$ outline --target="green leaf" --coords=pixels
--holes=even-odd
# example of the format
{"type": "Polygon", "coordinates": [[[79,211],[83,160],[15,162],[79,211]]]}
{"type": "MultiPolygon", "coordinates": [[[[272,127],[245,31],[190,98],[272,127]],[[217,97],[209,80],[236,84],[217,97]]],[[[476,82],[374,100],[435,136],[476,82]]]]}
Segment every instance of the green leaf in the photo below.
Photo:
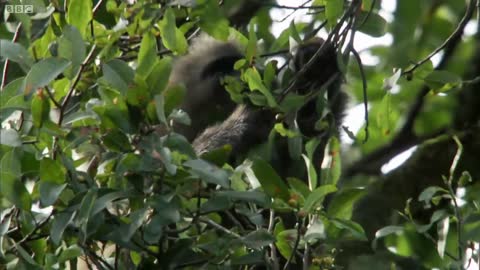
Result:
{"type": "MultiPolygon", "coordinates": [[[[23,92],[24,82],[24,77],[20,77],[11,81],[0,93],[0,112],[8,115],[15,110],[22,110],[30,108],[26,104],[23,92]]],[[[0,115],[4,120],[3,116],[5,116],[0,114],[0,115]]]]}
{"type": "Polygon", "coordinates": [[[153,95],[162,93],[165,89],[168,83],[170,75],[172,68],[172,58],[168,57],[164,57],[159,61],[156,62],[148,76],[147,81],[150,91],[153,95]]]}
{"type": "Polygon", "coordinates": [[[423,190],[419,196],[418,199],[420,202],[429,202],[432,200],[433,196],[439,192],[444,194],[448,194],[448,190],[445,189],[437,186],[432,186],[423,190]]]}
{"type": "Polygon", "coordinates": [[[42,60],[34,64],[28,73],[25,79],[25,86],[24,91],[27,96],[34,90],[38,88],[46,86],[65,70],[69,65],[70,67],[71,62],[65,59],[50,57],[42,60]]]}
{"type": "Polygon", "coordinates": [[[20,136],[16,130],[12,129],[1,129],[0,132],[0,144],[5,145],[7,145],[13,147],[18,147],[22,145],[22,142],[20,136]]]}
{"type": "Polygon", "coordinates": [[[329,217],[335,218],[346,219],[350,219],[352,212],[354,204],[361,198],[367,194],[366,190],[362,188],[343,188],[336,194],[328,205],[327,213],[329,217]]]}
{"type": "Polygon", "coordinates": [[[75,259],[83,255],[83,251],[80,247],[76,245],[71,245],[73,246],[70,246],[64,250],[62,252],[58,258],[59,262],[62,263],[75,259]]]}
{"type": "Polygon", "coordinates": [[[258,250],[274,242],[275,241],[275,237],[266,230],[264,229],[260,229],[252,232],[246,235],[242,240],[245,245],[250,248],[258,250]]]}
{"type": "Polygon", "coordinates": [[[176,22],[175,15],[172,9],[168,8],[164,14],[163,20],[159,22],[160,33],[162,41],[166,48],[178,54],[184,54],[187,50],[188,45],[186,40],[183,34],[176,26],[176,22]]]}
{"type": "Polygon", "coordinates": [[[437,251],[440,257],[443,258],[445,253],[445,248],[446,248],[448,232],[449,232],[450,218],[447,216],[437,223],[437,239],[438,237],[437,244],[437,251]]]}
{"type": "Polygon", "coordinates": [[[101,80],[114,89],[119,91],[122,95],[126,95],[127,92],[130,86],[134,81],[134,71],[130,68],[126,62],[116,59],[114,59],[102,65],[103,76],[101,80]]]}
{"type": "Polygon", "coordinates": [[[436,92],[444,92],[452,89],[453,88],[457,87],[462,84],[462,80],[460,76],[454,73],[448,71],[442,70],[434,70],[424,79],[426,84],[436,92]]]}
{"type": "Polygon", "coordinates": [[[280,198],[286,202],[288,201],[290,197],[287,185],[285,183],[270,165],[265,161],[261,159],[257,158],[253,162],[252,169],[259,182],[263,188],[266,194],[273,198],[280,198]]]}
{"type": "Polygon", "coordinates": [[[90,219],[92,211],[97,195],[97,190],[91,189],[87,191],[80,204],[80,207],[77,214],[75,218],[75,223],[80,229],[81,235],[80,239],[83,243],[86,239],[87,235],[87,225],[90,219]]]}
{"type": "Polygon", "coordinates": [[[356,21],[358,25],[357,26],[359,31],[364,33],[373,37],[380,37],[386,34],[387,28],[387,21],[383,17],[378,14],[374,12],[370,12],[362,10],[357,17],[356,21]]]}
{"type": "Polygon", "coordinates": [[[22,171],[19,152],[15,149],[4,153],[2,152],[3,156],[1,157],[0,164],[0,172],[2,172],[9,173],[14,175],[19,176],[21,175],[22,171]]]}
{"type": "Polygon", "coordinates": [[[128,242],[142,225],[148,216],[148,210],[147,208],[143,208],[133,212],[130,216],[131,223],[127,226],[125,231],[122,235],[122,238],[124,242],[128,242]]]}
{"type": "Polygon", "coordinates": [[[21,180],[21,173],[20,160],[15,150],[5,152],[0,162],[0,192],[5,198],[18,207],[26,211],[30,211],[32,204],[32,200],[30,195],[25,186],[21,180]]]}
{"type": "Polygon", "coordinates": [[[106,147],[112,151],[119,152],[127,152],[131,150],[131,144],[128,138],[124,133],[119,130],[112,130],[104,134],[102,137],[102,142],[106,147]]]}
{"type": "Polygon", "coordinates": [[[169,87],[165,92],[165,106],[164,110],[166,114],[166,115],[170,115],[172,113],[173,109],[179,107],[181,104],[186,94],[186,89],[184,86],[180,85],[174,85],[176,86],[169,87]]]}
{"type": "Polygon", "coordinates": [[[304,237],[306,242],[313,243],[318,240],[325,240],[327,237],[325,226],[321,220],[318,220],[308,227],[307,232],[306,232],[304,237]]]}
{"type": "Polygon", "coordinates": [[[265,195],[265,193],[258,191],[220,191],[215,193],[219,197],[223,197],[227,198],[232,201],[241,201],[250,203],[254,203],[262,206],[267,207],[270,205],[270,198],[265,195]]]}
{"type": "Polygon", "coordinates": [[[333,225],[337,227],[338,228],[345,229],[352,234],[353,237],[359,240],[365,241],[368,239],[367,238],[363,229],[359,224],[355,222],[350,220],[338,219],[332,219],[331,221],[333,225]]]}
{"type": "Polygon", "coordinates": [[[21,44],[12,42],[13,41],[1,39],[0,42],[0,57],[18,63],[23,71],[28,71],[34,62],[30,56],[28,52],[21,44]]]}
{"type": "Polygon", "coordinates": [[[295,243],[298,236],[298,234],[297,230],[293,229],[288,229],[290,230],[284,230],[280,232],[276,235],[276,242],[275,244],[278,249],[280,254],[286,259],[290,259],[291,255],[293,251],[294,243],[295,243]]]}
{"type": "Polygon", "coordinates": [[[299,160],[302,155],[303,143],[303,141],[302,136],[299,136],[300,132],[301,132],[296,121],[294,121],[292,128],[294,133],[298,135],[291,138],[288,138],[287,142],[288,144],[288,148],[289,154],[292,160],[299,160]]]}
{"type": "Polygon", "coordinates": [[[8,172],[2,171],[0,174],[0,193],[7,199],[12,203],[16,205],[17,207],[26,211],[30,211],[32,204],[32,199],[25,186],[21,181],[20,176],[17,176],[8,172]]]}
{"type": "Polygon", "coordinates": [[[94,1],[74,0],[70,0],[68,3],[67,18],[67,22],[71,25],[75,26],[79,30],[83,37],[86,37],[87,29],[88,24],[92,21],[93,17],[92,9],[93,11],[92,2],[94,1]]]}
{"type": "Polygon", "coordinates": [[[60,185],[52,182],[43,182],[43,181],[39,183],[40,200],[42,208],[43,207],[49,206],[54,204],[60,195],[61,193],[67,185],[68,184],[64,184],[60,185]]]}
{"type": "Polygon", "coordinates": [[[206,202],[201,205],[201,207],[200,212],[203,214],[207,214],[213,212],[218,212],[226,210],[231,208],[233,205],[232,199],[227,196],[218,196],[218,193],[217,195],[211,198],[206,202]]]}
{"type": "Polygon", "coordinates": [[[58,43],[58,56],[70,60],[72,64],[69,68],[65,70],[65,76],[70,79],[73,79],[76,75],[80,68],[80,67],[86,56],[86,50],[84,42],[80,33],[77,28],[73,27],[69,25],[65,25],[63,29],[63,36],[59,38],[58,43]]]}
{"type": "Polygon", "coordinates": [[[264,264],[264,256],[263,252],[257,251],[253,251],[255,252],[250,252],[244,255],[239,257],[235,257],[235,255],[232,256],[231,261],[231,265],[233,266],[256,265],[260,265],[264,264]]]}
{"type": "Polygon", "coordinates": [[[378,126],[381,130],[381,132],[383,136],[389,136],[392,131],[393,123],[393,113],[391,100],[391,96],[390,92],[387,92],[383,98],[379,106],[377,115],[376,116],[376,121],[378,126]]]}
{"type": "Polygon", "coordinates": [[[307,166],[308,183],[309,189],[313,189],[317,187],[318,180],[318,176],[314,165],[311,159],[305,155],[302,154],[302,156],[305,162],[306,168],[307,166]]]}
{"type": "Polygon", "coordinates": [[[92,209],[91,212],[91,216],[93,216],[97,214],[108,206],[112,201],[123,198],[127,198],[128,196],[129,195],[122,191],[116,191],[108,190],[107,194],[103,194],[96,199],[92,209]]]}
{"type": "Polygon", "coordinates": [[[230,186],[229,176],[226,171],[219,168],[205,161],[200,159],[190,160],[184,163],[185,166],[190,168],[190,173],[200,178],[207,183],[215,184],[227,188],[230,186]]]}
{"type": "Polygon", "coordinates": [[[159,118],[160,122],[166,125],[168,125],[164,110],[165,105],[164,104],[164,95],[160,94],[157,95],[156,94],[154,99],[155,103],[156,113],[158,120],[159,118]]]}
{"type": "Polygon", "coordinates": [[[310,194],[310,192],[309,188],[304,181],[301,180],[296,178],[289,177],[288,179],[287,177],[287,181],[289,185],[292,189],[300,194],[305,198],[310,194]]]}
{"type": "Polygon", "coordinates": [[[224,17],[217,1],[213,0],[206,0],[202,1],[198,1],[204,5],[199,5],[199,8],[194,11],[199,14],[200,20],[200,28],[211,36],[217,39],[222,40],[227,40],[229,33],[229,21],[224,17]]]}
{"type": "Polygon", "coordinates": [[[296,45],[302,42],[302,40],[299,34],[295,24],[294,20],[292,20],[289,26],[290,33],[290,37],[294,39],[292,40],[290,40],[290,47],[291,49],[295,47],[296,47],[296,45]]]}
{"type": "Polygon", "coordinates": [[[479,242],[480,240],[480,213],[475,213],[470,215],[465,219],[463,227],[463,231],[465,232],[464,237],[465,240],[471,240],[469,241],[479,242]]]}
{"type": "Polygon", "coordinates": [[[315,211],[316,206],[322,203],[325,196],[329,194],[337,191],[337,188],[333,185],[325,185],[319,187],[312,191],[306,199],[305,202],[304,206],[304,210],[309,213],[315,211]]]}
{"type": "Polygon", "coordinates": [[[48,158],[43,158],[40,162],[40,180],[44,182],[48,182],[56,184],[61,184],[65,183],[66,175],[66,171],[65,167],[61,164],[59,160],[55,160],[48,158]]]}
{"type": "Polygon", "coordinates": [[[50,114],[50,104],[48,96],[42,92],[44,92],[44,90],[43,89],[39,89],[33,97],[31,104],[31,112],[34,126],[38,128],[42,127],[43,123],[44,123],[50,120],[49,116],[50,114]]]}
{"type": "Polygon", "coordinates": [[[328,145],[328,149],[330,157],[328,163],[328,167],[324,170],[325,174],[322,178],[322,184],[325,185],[325,184],[332,185],[336,185],[339,179],[340,179],[341,171],[340,143],[337,137],[331,137],[328,145]]]}
{"type": "Polygon", "coordinates": [[[342,0],[327,0],[326,3],[325,8],[325,12],[326,18],[328,22],[328,25],[333,28],[336,25],[337,21],[343,13],[344,1],[342,0]]]}
{"type": "Polygon", "coordinates": [[[266,98],[269,106],[274,107],[278,106],[273,96],[264,84],[260,75],[257,69],[253,68],[250,68],[245,71],[244,75],[244,79],[248,84],[249,87],[251,91],[257,90],[261,92],[266,98]]]}
{"type": "Polygon", "coordinates": [[[140,46],[140,49],[138,55],[138,61],[137,74],[143,77],[147,77],[155,66],[157,59],[157,54],[156,41],[155,36],[150,32],[146,32],[143,36],[140,46]]]}
{"type": "Polygon", "coordinates": [[[36,269],[41,269],[40,265],[36,262],[35,262],[30,254],[19,244],[15,243],[15,248],[20,256],[19,256],[27,265],[27,269],[38,270],[36,269]]]}
{"type": "Polygon", "coordinates": [[[372,245],[375,250],[376,246],[377,248],[378,240],[392,234],[398,234],[404,232],[404,228],[401,226],[395,226],[391,225],[393,226],[387,226],[382,228],[375,233],[375,238],[373,242],[372,241],[372,245]]]}

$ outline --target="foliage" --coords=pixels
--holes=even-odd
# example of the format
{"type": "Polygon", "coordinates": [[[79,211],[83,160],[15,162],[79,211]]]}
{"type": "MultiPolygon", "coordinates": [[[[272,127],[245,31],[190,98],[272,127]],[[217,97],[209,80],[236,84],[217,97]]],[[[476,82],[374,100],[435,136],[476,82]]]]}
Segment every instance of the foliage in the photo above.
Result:
{"type": "MultiPolygon", "coordinates": [[[[472,0],[466,9],[455,0],[435,1],[399,0],[391,19],[381,11],[381,0],[317,0],[293,7],[279,5],[271,1],[161,1],[71,0],[7,2],[0,5],[33,5],[33,14],[6,12],[2,15],[0,53],[3,68],[0,103],[0,263],[7,269],[74,269],[87,266],[99,269],[245,269],[265,265],[271,270],[303,265],[305,269],[421,269],[426,268],[459,269],[472,260],[477,260],[480,230],[478,149],[480,140],[478,131],[480,100],[478,92],[480,67],[479,33],[463,35],[478,2],[472,0]],[[333,132],[328,136],[308,138],[296,128],[278,123],[270,133],[269,142],[243,160],[227,163],[228,146],[200,156],[196,155],[190,143],[171,126],[173,122],[189,123],[189,116],[178,109],[186,89],[168,84],[175,57],[185,54],[192,38],[200,31],[220,40],[234,36],[245,49],[246,57],[235,64],[242,81],[226,77],[224,81],[233,100],[249,99],[253,104],[285,113],[297,110],[310,96],[299,96],[289,89],[295,78],[287,66],[271,60],[290,60],[289,50],[320,31],[339,51],[338,63],[346,79],[345,87],[351,98],[351,107],[360,106],[367,97],[369,120],[358,132],[345,125],[346,135],[340,137],[333,132]],[[291,164],[291,171],[306,171],[294,177],[284,177],[269,157],[275,136],[288,138],[289,155],[299,164],[291,164]],[[276,38],[270,30],[278,18],[272,18],[272,9],[294,12],[305,10],[312,14],[304,21],[293,22],[276,38]],[[392,158],[414,145],[418,147],[414,156],[397,170],[383,174],[380,169],[392,158]],[[392,44],[369,47],[360,55],[353,40],[358,35],[374,37],[393,37],[392,44]],[[316,151],[327,153],[322,166],[313,163],[316,151]],[[361,62],[368,56],[375,58],[376,64],[361,62]]],[[[332,125],[324,95],[313,96],[325,112],[315,125],[319,130],[329,130],[332,125]]]]}

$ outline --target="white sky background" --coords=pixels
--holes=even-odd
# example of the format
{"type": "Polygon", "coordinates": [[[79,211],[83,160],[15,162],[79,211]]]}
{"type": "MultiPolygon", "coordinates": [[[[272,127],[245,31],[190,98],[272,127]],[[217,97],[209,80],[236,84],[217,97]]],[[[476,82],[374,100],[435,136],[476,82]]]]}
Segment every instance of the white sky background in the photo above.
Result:
{"type": "MultiPolygon", "coordinates": [[[[360,54],[363,64],[368,65],[374,65],[378,63],[378,59],[364,50],[378,45],[390,46],[393,40],[391,35],[387,34],[379,38],[374,38],[357,31],[355,38],[354,45],[356,49],[360,54]]],[[[363,116],[364,114],[363,103],[350,109],[347,113],[344,124],[353,132],[355,133],[363,126],[364,122],[363,116]]],[[[275,22],[272,31],[275,36],[278,36],[284,29],[288,28],[292,20],[299,21],[309,21],[310,19],[306,9],[301,9],[284,21],[280,22],[275,22]]],[[[398,167],[408,159],[417,147],[412,147],[393,158],[386,164],[382,168],[382,172],[386,173],[398,167]]],[[[384,0],[381,5],[381,9],[378,13],[390,23],[393,18],[393,13],[396,7],[396,0],[384,0]]],[[[271,13],[274,20],[280,20],[292,12],[292,10],[284,9],[272,9],[271,13]]],[[[465,29],[465,35],[470,36],[477,32],[477,24],[472,20],[465,29]]],[[[279,5],[290,6],[299,6],[299,0],[277,0],[279,5]]],[[[480,269],[478,264],[472,260],[467,270],[480,269]]],[[[441,57],[441,53],[432,58],[433,65],[436,65],[441,57]]],[[[342,136],[342,140],[352,143],[348,136],[342,136]]],[[[467,250],[467,257],[471,257],[471,250],[467,250]]],[[[320,32],[321,36],[325,37],[328,35],[324,32],[320,32]]],[[[474,248],[479,249],[478,242],[474,248]]],[[[301,3],[306,2],[301,0],[301,3]]]]}

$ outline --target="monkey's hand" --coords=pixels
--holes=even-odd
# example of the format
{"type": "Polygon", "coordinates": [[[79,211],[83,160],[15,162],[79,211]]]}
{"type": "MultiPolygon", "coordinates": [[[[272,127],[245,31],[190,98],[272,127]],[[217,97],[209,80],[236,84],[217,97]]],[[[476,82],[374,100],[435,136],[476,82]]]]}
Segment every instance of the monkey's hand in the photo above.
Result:
{"type": "Polygon", "coordinates": [[[231,115],[224,122],[207,128],[193,141],[193,146],[197,154],[200,155],[228,144],[232,146],[232,154],[237,155],[246,152],[253,145],[258,144],[266,140],[271,129],[274,123],[274,113],[268,110],[255,108],[247,105],[239,105],[231,115]]]}

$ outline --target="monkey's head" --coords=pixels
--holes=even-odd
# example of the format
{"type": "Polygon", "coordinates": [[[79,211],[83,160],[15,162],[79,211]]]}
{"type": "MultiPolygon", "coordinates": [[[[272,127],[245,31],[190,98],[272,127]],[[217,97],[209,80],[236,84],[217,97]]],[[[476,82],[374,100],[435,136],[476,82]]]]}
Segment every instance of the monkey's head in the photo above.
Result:
{"type": "MultiPolygon", "coordinates": [[[[320,54],[298,80],[299,90],[300,93],[304,93],[309,90],[321,87],[325,83],[336,73],[339,71],[337,63],[337,55],[333,44],[329,43],[325,45],[320,54]]],[[[322,38],[314,38],[298,47],[294,56],[293,65],[296,72],[300,71],[312,58],[318,50],[322,47],[325,42],[322,38]]]]}
{"type": "Polygon", "coordinates": [[[237,45],[233,42],[221,42],[205,35],[195,39],[188,54],[177,61],[174,66],[170,80],[170,84],[182,84],[186,87],[187,93],[183,102],[181,108],[188,113],[192,121],[190,126],[178,124],[175,128],[189,140],[193,140],[197,134],[210,124],[223,120],[232,113],[236,105],[230,98],[228,93],[221,84],[222,77],[235,73],[234,66],[235,62],[243,57],[237,45]]]}

